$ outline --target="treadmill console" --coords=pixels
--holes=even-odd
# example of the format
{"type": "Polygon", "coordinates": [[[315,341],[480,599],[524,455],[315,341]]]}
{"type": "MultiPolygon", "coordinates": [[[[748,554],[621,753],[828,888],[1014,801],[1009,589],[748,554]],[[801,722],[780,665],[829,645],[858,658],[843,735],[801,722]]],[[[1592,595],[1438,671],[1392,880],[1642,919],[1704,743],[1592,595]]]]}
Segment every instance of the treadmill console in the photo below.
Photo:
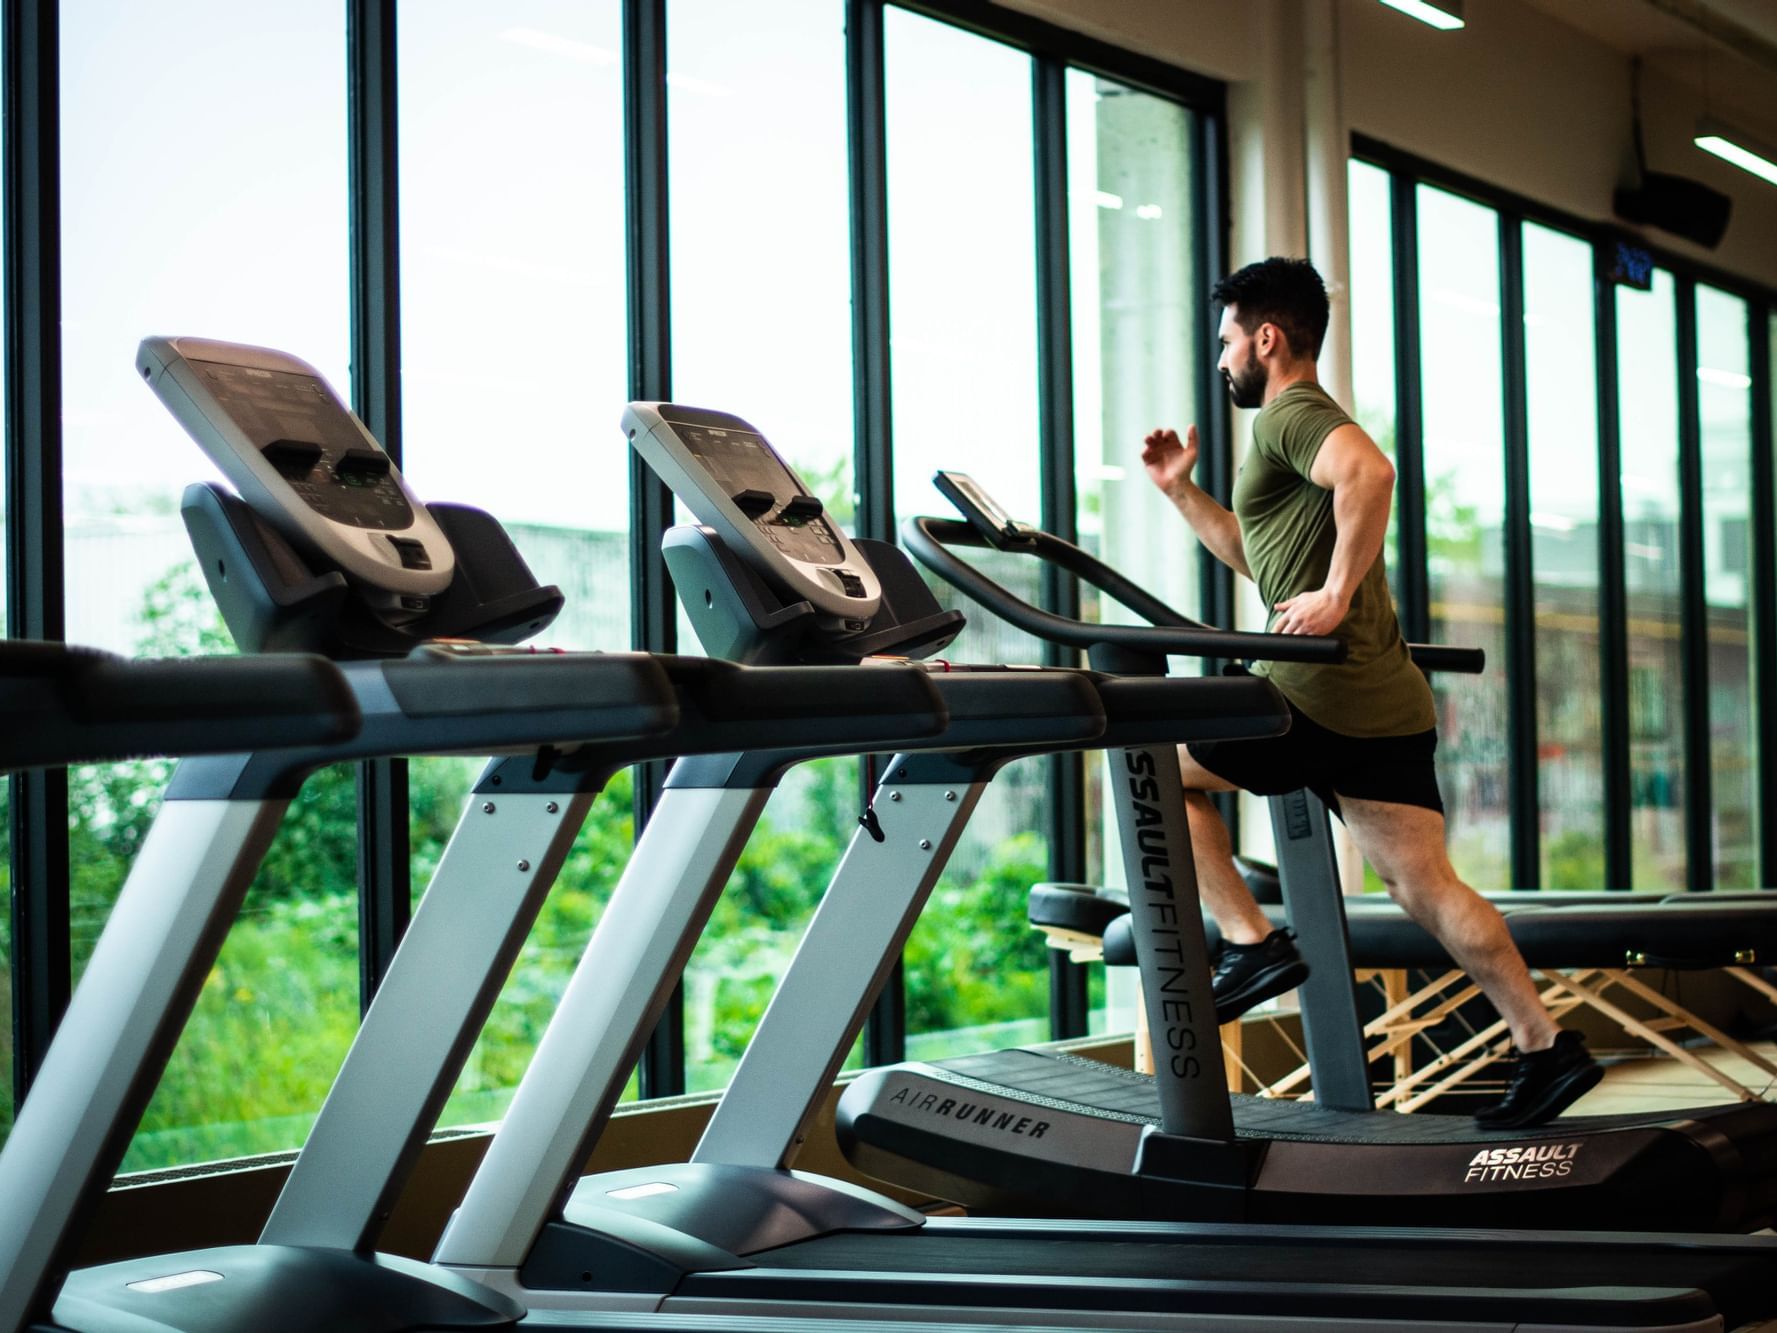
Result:
{"type": "Polygon", "coordinates": [[[880,608],[882,592],[877,576],[855,546],[762,434],[742,418],[720,412],[657,402],[631,402],[623,415],[623,431],[639,454],[696,516],[774,587],[811,604],[830,627],[853,632],[863,630],[880,608]]]}
{"type": "Polygon", "coordinates": [[[308,362],[271,349],[185,337],[149,337],[140,344],[136,366],[146,382],[250,505],[298,549],[345,572],[377,613],[394,624],[421,616],[451,583],[455,563],[451,545],[428,511],[413,495],[385,451],[308,362]]]}

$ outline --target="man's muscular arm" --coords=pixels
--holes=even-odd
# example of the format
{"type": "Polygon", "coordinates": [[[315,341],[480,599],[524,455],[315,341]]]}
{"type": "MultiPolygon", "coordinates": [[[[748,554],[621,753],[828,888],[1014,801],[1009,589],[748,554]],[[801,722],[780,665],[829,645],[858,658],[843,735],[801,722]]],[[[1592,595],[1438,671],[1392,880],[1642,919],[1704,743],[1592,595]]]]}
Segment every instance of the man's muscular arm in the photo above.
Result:
{"type": "Polygon", "coordinates": [[[1238,573],[1251,580],[1238,520],[1190,478],[1200,449],[1195,425],[1188,427],[1183,443],[1173,429],[1157,429],[1145,438],[1142,459],[1150,479],[1169,498],[1211,554],[1238,573]]]}
{"type": "Polygon", "coordinates": [[[1381,550],[1386,534],[1395,476],[1393,465],[1359,426],[1349,423],[1334,430],[1323,441],[1310,468],[1309,480],[1332,493],[1336,539],[1324,587],[1276,604],[1281,614],[1273,626],[1274,632],[1319,635],[1332,633],[1348,612],[1354,593],[1381,550]]]}

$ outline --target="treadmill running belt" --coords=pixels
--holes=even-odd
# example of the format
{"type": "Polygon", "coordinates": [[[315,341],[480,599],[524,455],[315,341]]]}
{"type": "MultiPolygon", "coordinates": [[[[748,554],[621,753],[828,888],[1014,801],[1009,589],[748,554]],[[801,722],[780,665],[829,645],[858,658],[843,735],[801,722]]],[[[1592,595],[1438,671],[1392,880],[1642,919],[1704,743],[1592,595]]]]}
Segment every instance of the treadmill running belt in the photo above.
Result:
{"type": "MultiPolygon", "coordinates": [[[[1232,1099],[1237,1132],[1244,1137],[1308,1141],[1403,1144],[1458,1143],[1571,1137],[1573,1133],[1708,1118],[1740,1110],[1732,1105],[1625,1115],[1564,1117],[1548,1125],[1530,1129],[1488,1130],[1478,1128],[1468,1116],[1429,1114],[1395,1115],[1335,1110],[1310,1103],[1236,1095],[1232,1099]]],[[[1009,1048],[937,1062],[930,1067],[944,1071],[948,1080],[986,1092],[1012,1092],[1022,1100],[1053,1108],[1139,1124],[1159,1125],[1158,1100],[1150,1077],[1077,1056],[1009,1048]]]]}

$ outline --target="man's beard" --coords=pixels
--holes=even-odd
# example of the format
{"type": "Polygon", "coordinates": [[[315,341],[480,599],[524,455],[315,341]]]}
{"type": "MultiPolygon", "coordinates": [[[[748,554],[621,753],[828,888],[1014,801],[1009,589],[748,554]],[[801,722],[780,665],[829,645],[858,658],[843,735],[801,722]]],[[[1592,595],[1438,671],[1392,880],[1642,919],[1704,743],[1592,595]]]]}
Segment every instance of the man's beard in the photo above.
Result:
{"type": "Polygon", "coordinates": [[[1267,370],[1263,363],[1255,358],[1239,373],[1223,372],[1234,406],[1243,410],[1262,406],[1268,381],[1267,370]]]}

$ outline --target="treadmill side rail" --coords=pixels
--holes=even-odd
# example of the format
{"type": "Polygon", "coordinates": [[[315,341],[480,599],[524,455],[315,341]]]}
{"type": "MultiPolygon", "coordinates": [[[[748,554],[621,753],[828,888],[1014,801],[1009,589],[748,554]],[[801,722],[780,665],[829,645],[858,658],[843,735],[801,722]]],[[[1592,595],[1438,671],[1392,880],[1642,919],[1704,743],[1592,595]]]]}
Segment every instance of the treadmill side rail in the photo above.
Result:
{"type": "Polygon", "coordinates": [[[289,801],[168,801],[150,828],[0,1158],[0,1253],[7,1267],[0,1279],[0,1329],[16,1330],[29,1318],[47,1313],[83,1212],[104,1190],[215,961],[224,937],[288,806],[289,801]]]}
{"type": "Polygon", "coordinates": [[[372,1245],[484,1022],[595,798],[595,789],[564,796],[509,790],[491,799],[474,791],[446,850],[260,1237],[262,1243],[358,1249],[372,1245]]]}
{"type": "Polygon", "coordinates": [[[769,789],[668,788],[621,876],[467,1194],[441,1239],[433,1260],[454,1267],[518,1268],[570,1181],[582,1170],[585,1149],[598,1135],[656,1018],[679,975],[769,796],[769,789]]]}
{"type": "Polygon", "coordinates": [[[881,988],[984,791],[986,782],[925,784],[895,781],[895,764],[871,803],[882,822],[883,842],[857,830],[691,1159],[696,1164],[780,1168],[793,1162],[807,1127],[881,988]]]}

